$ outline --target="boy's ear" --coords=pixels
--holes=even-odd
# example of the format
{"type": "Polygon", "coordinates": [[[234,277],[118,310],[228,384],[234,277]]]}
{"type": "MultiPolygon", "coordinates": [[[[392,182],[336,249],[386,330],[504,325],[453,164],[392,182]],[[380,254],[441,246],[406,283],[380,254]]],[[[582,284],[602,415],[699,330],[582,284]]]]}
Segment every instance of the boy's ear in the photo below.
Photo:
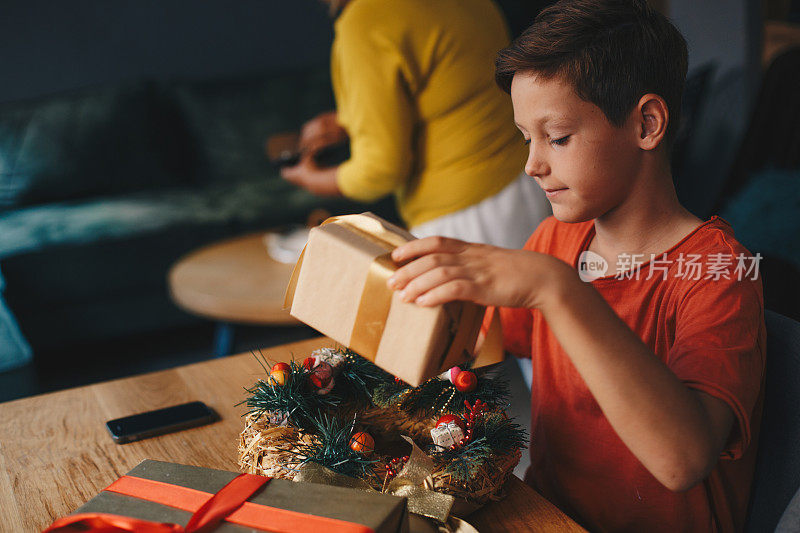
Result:
{"type": "Polygon", "coordinates": [[[639,140],[639,147],[645,150],[652,150],[658,147],[664,139],[669,121],[669,113],[667,105],[663,98],[655,94],[646,94],[639,100],[635,112],[640,131],[639,140]]]}

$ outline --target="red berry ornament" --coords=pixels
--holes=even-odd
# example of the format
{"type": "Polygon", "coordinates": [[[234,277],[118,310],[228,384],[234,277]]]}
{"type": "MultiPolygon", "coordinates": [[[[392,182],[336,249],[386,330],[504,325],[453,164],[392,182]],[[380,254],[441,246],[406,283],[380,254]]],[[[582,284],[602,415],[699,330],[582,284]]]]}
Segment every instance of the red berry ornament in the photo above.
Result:
{"type": "Polygon", "coordinates": [[[316,363],[316,358],[314,357],[308,357],[303,360],[302,366],[307,370],[310,371],[315,367],[316,363]]]}
{"type": "Polygon", "coordinates": [[[325,389],[330,384],[333,377],[333,369],[329,363],[321,362],[310,371],[309,378],[313,385],[319,389],[325,389]]]}
{"type": "Polygon", "coordinates": [[[288,379],[289,373],[283,370],[274,370],[270,373],[269,382],[271,385],[280,386],[284,386],[288,379]]]}
{"type": "Polygon", "coordinates": [[[452,414],[446,414],[439,418],[436,423],[436,427],[452,423],[456,424],[463,432],[465,429],[465,424],[463,420],[459,416],[452,414]]]}
{"type": "Polygon", "coordinates": [[[373,452],[375,444],[372,436],[365,432],[356,432],[351,437],[349,444],[350,448],[355,451],[362,454],[368,454],[373,452]]]}
{"type": "Polygon", "coordinates": [[[279,362],[272,366],[271,371],[274,372],[280,370],[289,373],[291,372],[291,368],[289,364],[284,362],[279,362]]]}
{"type": "Polygon", "coordinates": [[[459,367],[456,366],[451,368],[448,372],[448,378],[451,383],[455,384],[455,381],[457,377],[462,371],[459,367]]]}
{"type": "Polygon", "coordinates": [[[477,386],[477,377],[473,372],[469,371],[462,371],[458,373],[454,380],[454,384],[457,389],[461,392],[470,392],[474,390],[477,386]]]}

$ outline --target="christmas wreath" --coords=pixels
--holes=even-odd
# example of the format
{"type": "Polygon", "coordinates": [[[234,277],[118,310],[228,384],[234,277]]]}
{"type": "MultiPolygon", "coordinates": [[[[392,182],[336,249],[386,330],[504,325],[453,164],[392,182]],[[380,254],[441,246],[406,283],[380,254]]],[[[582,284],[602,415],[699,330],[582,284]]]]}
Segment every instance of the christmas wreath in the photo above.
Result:
{"type": "Polygon", "coordinates": [[[353,352],[343,349],[324,348],[314,352],[302,362],[279,363],[269,367],[263,357],[259,359],[267,375],[247,389],[245,424],[239,443],[239,466],[245,472],[298,480],[298,474],[309,464],[358,481],[384,493],[400,477],[424,485],[427,490],[451,495],[462,503],[462,509],[473,510],[488,501],[501,498],[503,485],[519,460],[527,441],[526,431],[507,417],[504,409],[508,404],[508,386],[503,379],[456,367],[414,389],[353,352]]]}

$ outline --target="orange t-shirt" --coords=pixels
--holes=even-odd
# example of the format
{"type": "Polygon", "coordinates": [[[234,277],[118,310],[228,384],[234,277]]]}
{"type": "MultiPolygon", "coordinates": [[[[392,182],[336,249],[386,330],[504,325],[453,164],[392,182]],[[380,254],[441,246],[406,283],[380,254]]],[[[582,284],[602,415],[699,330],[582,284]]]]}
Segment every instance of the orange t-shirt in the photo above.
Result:
{"type": "MultiPolygon", "coordinates": [[[[706,480],[684,493],[672,492],[657,481],[617,436],[584,382],[538,310],[499,308],[506,349],[519,357],[532,357],[531,465],[525,480],[591,531],[742,531],[744,523],[754,466],[761,409],[766,340],[761,281],[751,268],[758,262],[750,259],[751,254],[735,240],[729,224],[716,216],[693,231],[671,249],[650,261],[636,260],[640,279],[635,279],[636,268],[629,269],[625,280],[613,274],[591,282],[612,308],[685,385],[725,401],[736,417],[731,437],[717,465],[706,480]],[[700,273],[690,263],[702,265],[700,273]]],[[[594,222],[567,224],[550,217],[542,223],[523,248],[549,254],[577,267],[580,254],[586,250],[594,235],[594,222]]]]}

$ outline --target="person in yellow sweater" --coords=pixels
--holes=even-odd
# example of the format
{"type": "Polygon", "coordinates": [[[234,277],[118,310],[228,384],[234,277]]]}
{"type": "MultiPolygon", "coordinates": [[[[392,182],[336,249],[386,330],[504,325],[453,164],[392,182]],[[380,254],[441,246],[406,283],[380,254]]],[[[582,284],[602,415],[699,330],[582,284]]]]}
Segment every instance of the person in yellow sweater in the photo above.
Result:
{"type": "Polygon", "coordinates": [[[514,126],[513,111],[508,96],[495,85],[493,64],[496,52],[507,45],[510,37],[501,13],[492,0],[341,0],[331,7],[333,12],[339,8],[331,57],[332,82],[338,110],[315,118],[304,126],[300,136],[304,155],[299,164],[281,171],[284,178],[319,195],[342,195],[358,201],[372,201],[394,193],[400,215],[416,236],[440,235],[519,249],[541,220],[549,214],[549,205],[539,187],[522,172],[528,151],[514,126]],[[337,167],[319,168],[311,159],[315,150],[347,135],[350,139],[351,158],[337,167]]]}

